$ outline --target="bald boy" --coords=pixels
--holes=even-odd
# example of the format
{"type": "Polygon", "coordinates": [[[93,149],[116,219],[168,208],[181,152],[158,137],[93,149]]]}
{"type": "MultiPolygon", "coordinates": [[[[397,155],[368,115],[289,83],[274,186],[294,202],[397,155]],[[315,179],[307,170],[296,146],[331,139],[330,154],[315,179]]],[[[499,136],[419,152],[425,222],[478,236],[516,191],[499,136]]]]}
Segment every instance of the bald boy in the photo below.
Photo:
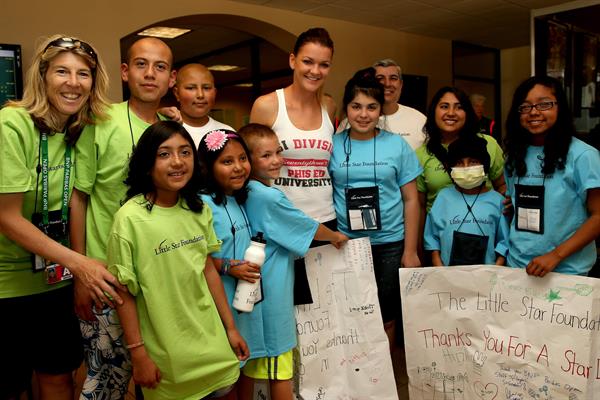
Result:
{"type": "Polygon", "coordinates": [[[192,137],[197,148],[201,139],[207,132],[218,129],[225,129],[234,130],[231,127],[213,119],[208,115],[215,103],[217,91],[212,73],[204,66],[200,64],[187,64],[177,71],[176,85],[173,89],[174,94],[180,105],[180,111],[184,122],[184,126],[192,137]]]}

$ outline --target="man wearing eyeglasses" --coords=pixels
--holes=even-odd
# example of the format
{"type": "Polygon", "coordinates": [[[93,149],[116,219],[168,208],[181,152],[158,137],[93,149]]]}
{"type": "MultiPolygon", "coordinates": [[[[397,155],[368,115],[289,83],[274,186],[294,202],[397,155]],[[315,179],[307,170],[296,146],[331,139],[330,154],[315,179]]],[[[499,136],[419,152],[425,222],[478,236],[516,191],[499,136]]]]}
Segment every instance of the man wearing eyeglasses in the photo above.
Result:
{"type": "MultiPolygon", "coordinates": [[[[129,48],[125,62],[121,66],[121,79],[126,82],[130,92],[130,98],[125,102],[113,104],[109,111],[110,119],[84,131],[76,146],[77,167],[75,173],[75,187],[71,203],[71,244],[73,249],[90,257],[106,261],[106,244],[113,217],[125,197],[126,187],[123,182],[127,169],[128,159],[139,138],[147,127],[163,118],[157,114],[161,99],[175,83],[175,72],[172,68],[172,51],[164,42],[155,38],[144,38],[137,41],[129,48]]],[[[131,365],[128,353],[123,343],[122,330],[115,310],[105,304],[92,301],[79,287],[75,281],[75,303],[85,347],[88,370],[81,397],[83,399],[116,399],[125,397],[131,375],[131,365]]]]}

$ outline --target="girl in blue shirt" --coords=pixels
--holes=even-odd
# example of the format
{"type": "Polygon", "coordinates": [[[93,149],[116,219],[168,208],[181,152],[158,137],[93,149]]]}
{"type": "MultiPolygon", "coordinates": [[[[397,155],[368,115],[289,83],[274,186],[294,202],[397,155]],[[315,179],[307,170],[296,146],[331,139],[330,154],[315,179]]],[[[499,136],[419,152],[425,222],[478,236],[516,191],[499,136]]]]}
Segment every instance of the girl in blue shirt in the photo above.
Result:
{"type": "Polygon", "coordinates": [[[594,240],[600,233],[600,157],[597,150],[574,137],[575,129],[565,93],[559,81],[549,77],[530,77],[516,89],[507,120],[506,155],[506,181],[515,211],[510,230],[507,265],[526,269],[528,274],[541,277],[552,271],[570,274],[587,275],[596,260],[594,240]]]}
{"type": "Polygon", "coordinates": [[[400,267],[417,267],[421,265],[417,253],[417,238],[419,215],[418,195],[415,180],[422,170],[413,150],[401,136],[376,128],[384,101],[384,89],[375,77],[375,69],[369,68],[357,72],[346,85],[343,102],[350,128],[333,137],[333,152],[329,166],[334,192],[334,202],[339,230],[351,238],[368,236],[371,241],[375,276],[384,325],[391,347],[395,340],[395,320],[399,314],[399,302],[400,296],[398,271],[400,267]]]}
{"type": "MultiPolygon", "coordinates": [[[[250,246],[251,236],[249,221],[243,206],[248,196],[247,184],[251,169],[248,149],[242,138],[232,131],[219,129],[208,132],[201,140],[198,149],[200,163],[206,186],[201,195],[202,201],[210,206],[213,213],[213,225],[217,236],[222,243],[219,251],[211,254],[215,265],[221,276],[230,308],[232,305],[238,280],[242,279],[252,282],[260,278],[260,268],[243,260],[245,250],[250,246]]],[[[258,302],[251,313],[244,313],[233,312],[235,323],[247,343],[252,359],[266,356],[265,346],[258,335],[253,334],[252,327],[253,321],[262,320],[262,305],[258,302]]],[[[238,396],[242,397],[251,383],[242,373],[237,386],[238,396]]]]}

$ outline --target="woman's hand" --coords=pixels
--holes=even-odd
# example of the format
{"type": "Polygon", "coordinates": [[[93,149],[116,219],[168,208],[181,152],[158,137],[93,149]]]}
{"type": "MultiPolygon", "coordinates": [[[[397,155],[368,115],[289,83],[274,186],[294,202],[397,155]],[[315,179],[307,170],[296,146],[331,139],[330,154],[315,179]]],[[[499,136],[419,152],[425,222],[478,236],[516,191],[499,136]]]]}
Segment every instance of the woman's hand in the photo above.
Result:
{"type": "Polygon", "coordinates": [[[75,310],[76,314],[80,319],[88,321],[94,321],[96,318],[94,314],[92,309],[95,304],[90,292],[85,287],[78,279],[74,279],[74,302],[75,310]]]}
{"type": "Polygon", "coordinates": [[[131,350],[131,354],[133,369],[133,378],[135,383],[143,387],[151,389],[155,389],[161,381],[161,374],[159,369],[146,352],[145,348],[142,346],[131,350]]]}
{"type": "Polygon", "coordinates": [[[334,231],[334,239],[330,241],[330,242],[335,248],[340,249],[344,243],[346,243],[349,239],[346,235],[338,231],[334,231]]]}
{"type": "Polygon", "coordinates": [[[401,266],[404,268],[410,268],[421,267],[421,263],[416,252],[407,252],[405,251],[402,256],[401,261],[401,266]]]}
{"type": "Polygon", "coordinates": [[[510,196],[505,196],[503,203],[504,208],[503,209],[503,214],[508,218],[509,224],[512,219],[514,215],[514,209],[511,198],[510,196]]]}
{"type": "Polygon", "coordinates": [[[244,260],[230,260],[230,265],[228,273],[230,276],[247,281],[251,283],[255,283],[260,277],[260,267],[254,263],[250,263],[244,260]]]}
{"type": "Polygon", "coordinates": [[[556,267],[563,259],[558,253],[555,249],[543,255],[533,258],[527,266],[525,271],[530,275],[532,275],[541,277],[545,276],[548,272],[552,272],[556,267]]]}
{"type": "MultiPolygon", "coordinates": [[[[83,259],[75,265],[66,265],[73,274],[76,280],[79,284],[79,289],[86,290],[97,308],[101,309],[105,304],[113,308],[115,307],[115,302],[122,305],[122,300],[117,291],[127,291],[127,288],[119,283],[116,277],[107,271],[105,264],[101,263],[100,261],[79,255],[83,259]]],[[[85,301],[85,296],[80,293],[79,299],[85,301]]],[[[85,311],[81,313],[85,316],[85,311]]]]}
{"type": "Polygon", "coordinates": [[[237,329],[232,328],[227,330],[226,329],[227,336],[232,349],[240,361],[243,361],[249,358],[250,354],[248,347],[245,341],[237,329]]]}

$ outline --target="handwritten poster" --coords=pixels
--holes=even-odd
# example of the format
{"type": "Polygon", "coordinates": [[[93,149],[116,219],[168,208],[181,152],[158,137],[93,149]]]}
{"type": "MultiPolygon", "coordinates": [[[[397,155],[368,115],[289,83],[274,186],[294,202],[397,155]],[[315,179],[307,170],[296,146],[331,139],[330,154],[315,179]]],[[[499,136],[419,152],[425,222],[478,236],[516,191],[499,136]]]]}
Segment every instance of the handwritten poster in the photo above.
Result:
{"type": "Polygon", "coordinates": [[[490,266],[402,269],[400,275],[407,366],[410,400],[450,399],[455,400],[519,400],[600,399],[600,280],[589,278],[552,273],[543,278],[528,276],[524,270],[490,266]]]}
{"type": "Polygon", "coordinates": [[[378,301],[369,240],[365,238],[349,241],[340,251],[329,245],[311,249],[305,257],[309,283],[313,296],[314,304],[297,306],[296,314],[300,364],[298,368],[300,395],[303,400],[357,399],[398,400],[387,338],[384,331],[378,301]]]}

